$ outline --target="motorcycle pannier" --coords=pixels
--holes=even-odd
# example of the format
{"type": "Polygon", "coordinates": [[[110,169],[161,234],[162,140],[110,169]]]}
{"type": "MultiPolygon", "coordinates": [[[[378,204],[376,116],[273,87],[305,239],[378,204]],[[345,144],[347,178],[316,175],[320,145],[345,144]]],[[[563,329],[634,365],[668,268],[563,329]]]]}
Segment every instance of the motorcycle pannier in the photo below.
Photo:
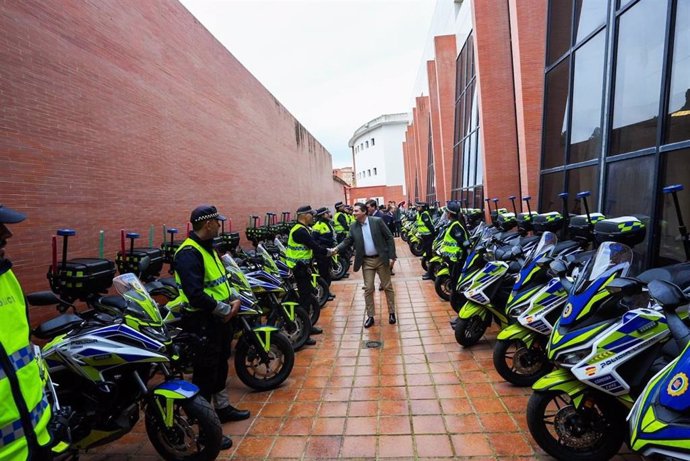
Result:
{"type": "Polygon", "coordinates": [[[57,265],[57,269],[55,274],[50,267],[48,277],[52,291],[61,297],[67,299],[85,299],[88,295],[93,294],[105,293],[111,287],[113,279],[115,275],[115,266],[114,262],[107,259],[89,258],[79,258],[66,261],[64,265],[61,261],[57,265]]]}
{"type": "Polygon", "coordinates": [[[239,232],[225,232],[221,233],[217,240],[217,245],[218,251],[222,254],[226,252],[234,252],[238,246],[240,241],[240,236],[239,232]]]}
{"type": "Polygon", "coordinates": [[[154,247],[146,248],[134,248],[132,251],[126,250],[127,257],[123,262],[121,252],[117,252],[116,262],[118,270],[120,274],[131,272],[139,275],[142,280],[146,280],[160,275],[164,263],[163,250],[154,247]],[[148,256],[150,260],[149,265],[142,274],[138,274],[138,265],[142,258],[148,256]]]}
{"type": "Polygon", "coordinates": [[[595,224],[594,232],[597,243],[612,241],[625,244],[631,247],[642,242],[646,234],[646,227],[644,223],[637,218],[632,216],[621,217],[602,220],[595,224]]]}
{"type": "Polygon", "coordinates": [[[532,224],[534,231],[539,232],[543,232],[547,231],[552,232],[557,232],[561,229],[563,222],[563,217],[559,212],[553,211],[554,212],[542,213],[537,215],[532,218],[532,224]]]}
{"type": "Polygon", "coordinates": [[[594,224],[604,219],[604,216],[600,213],[591,213],[590,217],[592,225],[590,226],[589,221],[586,214],[573,216],[570,218],[569,227],[568,227],[571,238],[579,238],[589,240],[593,240],[593,234],[594,224]]]}
{"type": "Polygon", "coordinates": [[[163,253],[163,262],[168,264],[172,264],[174,259],[174,255],[177,250],[182,243],[182,241],[178,241],[168,242],[170,241],[161,243],[161,249],[163,253]]]}
{"type": "Polygon", "coordinates": [[[532,219],[538,214],[535,212],[530,213],[526,212],[522,212],[517,215],[517,220],[519,227],[527,231],[531,231],[533,227],[532,224],[532,219]]]}
{"type": "Polygon", "coordinates": [[[506,213],[500,213],[497,218],[497,227],[502,231],[508,231],[512,229],[517,225],[517,221],[514,213],[504,212],[506,213]]]}

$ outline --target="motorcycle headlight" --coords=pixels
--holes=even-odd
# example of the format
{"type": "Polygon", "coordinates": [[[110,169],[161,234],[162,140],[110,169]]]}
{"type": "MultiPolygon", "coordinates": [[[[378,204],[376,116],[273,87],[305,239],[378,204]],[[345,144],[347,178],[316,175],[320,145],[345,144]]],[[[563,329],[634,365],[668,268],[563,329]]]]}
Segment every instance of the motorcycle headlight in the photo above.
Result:
{"type": "Polygon", "coordinates": [[[513,308],[509,311],[509,316],[516,318],[523,314],[527,309],[530,306],[527,304],[513,308]]]}
{"type": "Polygon", "coordinates": [[[150,337],[164,344],[171,342],[171,338],[165,326],[157,327],[146,326],[142,326],[141,330],[145,334],[150,337]]]}
{"type": "Polygon", "coordinates": [[[587,348],[588,349],[583,349],[569,352],[559,355],[556,361],[561,364],[565,366],[573,366],[580,362],[591,353],[591,349],[587,348]]]}

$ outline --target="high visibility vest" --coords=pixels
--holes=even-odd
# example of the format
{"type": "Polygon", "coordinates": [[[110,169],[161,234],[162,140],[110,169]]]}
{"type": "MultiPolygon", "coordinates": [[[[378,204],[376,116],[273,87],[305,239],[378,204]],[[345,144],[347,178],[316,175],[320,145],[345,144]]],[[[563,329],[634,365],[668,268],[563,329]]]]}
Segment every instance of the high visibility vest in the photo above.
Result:
{"type": "Polygon", "coordinates": [[[462,224],[458,221],[453,221],[447,228],[444,234],[440,251],[442,255],[448,258],[453,262],[458,262],[458,254],[460,251],[462,242],[458,243],[453,237],[452,239],[451,233],[454,227],[462,227],[462,224]]]}
{"type": "Polygon", "coordinates": [[[335,235],[334,228],[325,220],[315,222],[312,226],[312,229],[319,234],[329,236],[330,239],[335,240],[335,235]]]}
{"type": "Polygon", "coordinates": [[[349,226],[354,223],[356,219],[353,214],[347,214],[346,216],[348,224],[348,226],[349,226]]]}
{"type": "Polygon", "coordinates": [[[418,233],[421,235],[429,235],[431,232],[429,228],[428,228],[421,217],[425,214],[429,217],[429,221],[431,219],[428,211],[422,211],[421,213],[417,213],[416,221],[417,229],[418,233]]]}
{"type": "Polygon", "coordinates": [[[346,214],[340,211],[337,211],[334,216],[333,223],[334,221],[334,228],[335,232],[339,234],[347,232],[347,229],[343,228],[339,221],[339,217],[344,214],[346,218],[346,221],[348,221],[347,216],[346,214]]]}
{"type": "MultiPolygon", "coordinates": [[[[225,268],[216,251],[212,250],[210,253],[195,241],[188,237],[180,246],[175,253],[175,255],[187,247],[194,247],[203,257],[204,270],[203,291],[215,300],[225,302],[231,297],[231,291],[225,268]]],[[[180,305],[186,310],[190,312],[200,311],[200,309],[190,305],[187,295],[183,292],[180,278],[177,272],[175,272],[175,277],[179,290],[179,296],[168,304],[180,305]]]]}
{"type": "Polygon", "coordinates": [[[47,428],[51,415],[51,410],[45,393],[46,371],[40,362],[41,358],[35,356],[33,344],[29,340],[29,327],[24,296],[20,286],[13,272],[9,270],[0,276],[0,343],[0,460],[26,460],[30,455],[29,440],[35,439],[39,446],[46,446],[52,440],[47,428]]]}
{"type": "Polygon", "coordinates": [[[290,268],[293,268],[300,262],[308,265],[311,261],[313,256],[313,252],[310,248],[295,242],[293,236],[294,232],[301,227],[307,230],[311,235],[311,229],[300,223],[296,223],[290,231],[286,249],[285,260],[286,265],[290,268]]]}

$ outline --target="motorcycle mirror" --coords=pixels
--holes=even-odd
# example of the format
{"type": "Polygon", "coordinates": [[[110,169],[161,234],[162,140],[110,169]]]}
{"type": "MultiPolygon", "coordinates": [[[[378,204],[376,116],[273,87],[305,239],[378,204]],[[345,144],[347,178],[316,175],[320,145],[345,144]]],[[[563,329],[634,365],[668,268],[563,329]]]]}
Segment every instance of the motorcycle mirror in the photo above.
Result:
{"type": "Polygon", "coordinates": [[[549,265],[550,270],[557,276],[561,276],[567,272],[567,268],[566,264],[562,261],[558,259],[554,259],[549,265]]]}
{"type": "Polygon", "coordinates": [[[548,256],[542,256],[536,260],[536,264],[541,267],[544,267],[550,264],[552,260],[554,259],[548,256]]]}
{"type": "Polygon", "coordinates": [[[620,293],[624,296],[632,296],[641,293],[642,289],[643,283],[636,279],[627,277],[622,277],[615,279],[606,286],[607,291],[612,294],[616,294],[620,293]]]}

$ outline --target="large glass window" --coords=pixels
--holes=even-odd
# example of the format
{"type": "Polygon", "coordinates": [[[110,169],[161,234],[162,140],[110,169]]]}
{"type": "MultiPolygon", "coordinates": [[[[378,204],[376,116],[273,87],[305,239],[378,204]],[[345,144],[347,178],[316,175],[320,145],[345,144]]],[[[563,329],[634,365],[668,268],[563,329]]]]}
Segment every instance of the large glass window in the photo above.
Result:
{"type": "Polygon", "coordinates": [[[655,145],[663,58],[667,5],[667,1],[649,0],[640,0],[623,14],[619,19],[618,41],[616,62],[612,129],[610,155],[634,151],[655,145]]]}
{"type": "Polygon", "coordinates": [[[606,194],[603,213],[608,217],[634,216],[644,222],[647,227],[647,234],[645,241],[635,246],[634,251],[639,257],[635,266],[638,272],[642,268],[647,252],[647,243],[651,229],[650,215],[657,195],[653,190],[655,175],[655,155],[610,163],[608,167],[608,172],[606,184],[606,194]],[[644,193],[633,193],[633,184],[635,191],[639,191],[644,193]]]}
{"type": "Polygon", "coordinates": [[[668,113],[666,117],[666,134],[665,138],[666,144],[690,139],[690,0],[678,0],[677,4],[672,63],[668,113]]]}
{"type": "Polygon", "coordinates": [[[569,59],[566,59],[546,75],[545,102],[544,152],[543,156],[542,169],[547,169],[563,165],[565,157],[565,148],[567,124],[566,113],[567,115],[569,59]]]}
{"type": "Polygon", "coordinates": [[[599,189],[598,185],[599,181],[599,170],[598,166],[587,167],[574,169],[567,172],[568,178],[568,191],[569,195],[568,202],[568,209],[570,213],[579,214],[584,214],[586,211],[581,201],[576,199],[578,193],[584,191],[590,191],[592,195],[586,199],[591,213],[598,210],[598,201],[599,189]]]}
{"type": "Polygon", "coordinates": [[[571,24],[573,0],[560,0],[556,2],[551,1],[549,6],[548,19],[549,25],[548,32],[547,55],[547,65],[552,64],[570,48],[572,32],[572,28],[571,24]]]}
{"type": "Polygon", "coordinates": [[[600,155],[602,132],[601,128],[604,74],[605,40],[605,31],[604,29],[575,52],[574,57],[573,96],[571,123],[569,163],[575,163],[595,158],[600,155]]]}
{"type": "MultiPolygon", "coordinates": [[[[677,184],[683,184],[685,189],[677,193],[684,223],[687,225],[690,221],[690,148],[663,154],[662,161],[662,186],[677,184]]],[[[678,221],[675,207],[671,195],[664,195],[663,204],[659,230],[660,228],[660,244],[658,264],[668,264],[674,262],[685,261],[686,257],[678,228],[678,221]]]]}
{"type": "Polygon", "coordinates": [[[539,212],[562,211],[562,203],[558,195],[564,191],[564,172],[558,172],[556,173],[546,174],[542,176],[542,182],[539,207],[539,212]]]}
{"type": "Polygon", "coordinates": [[[576,0],[575,4],[574,19],[574,24],[576,39],[576,43],[578,43],[592,32],[605,23],[606,19],[607,8],[608,2],[604,0],[576,0]]]}

